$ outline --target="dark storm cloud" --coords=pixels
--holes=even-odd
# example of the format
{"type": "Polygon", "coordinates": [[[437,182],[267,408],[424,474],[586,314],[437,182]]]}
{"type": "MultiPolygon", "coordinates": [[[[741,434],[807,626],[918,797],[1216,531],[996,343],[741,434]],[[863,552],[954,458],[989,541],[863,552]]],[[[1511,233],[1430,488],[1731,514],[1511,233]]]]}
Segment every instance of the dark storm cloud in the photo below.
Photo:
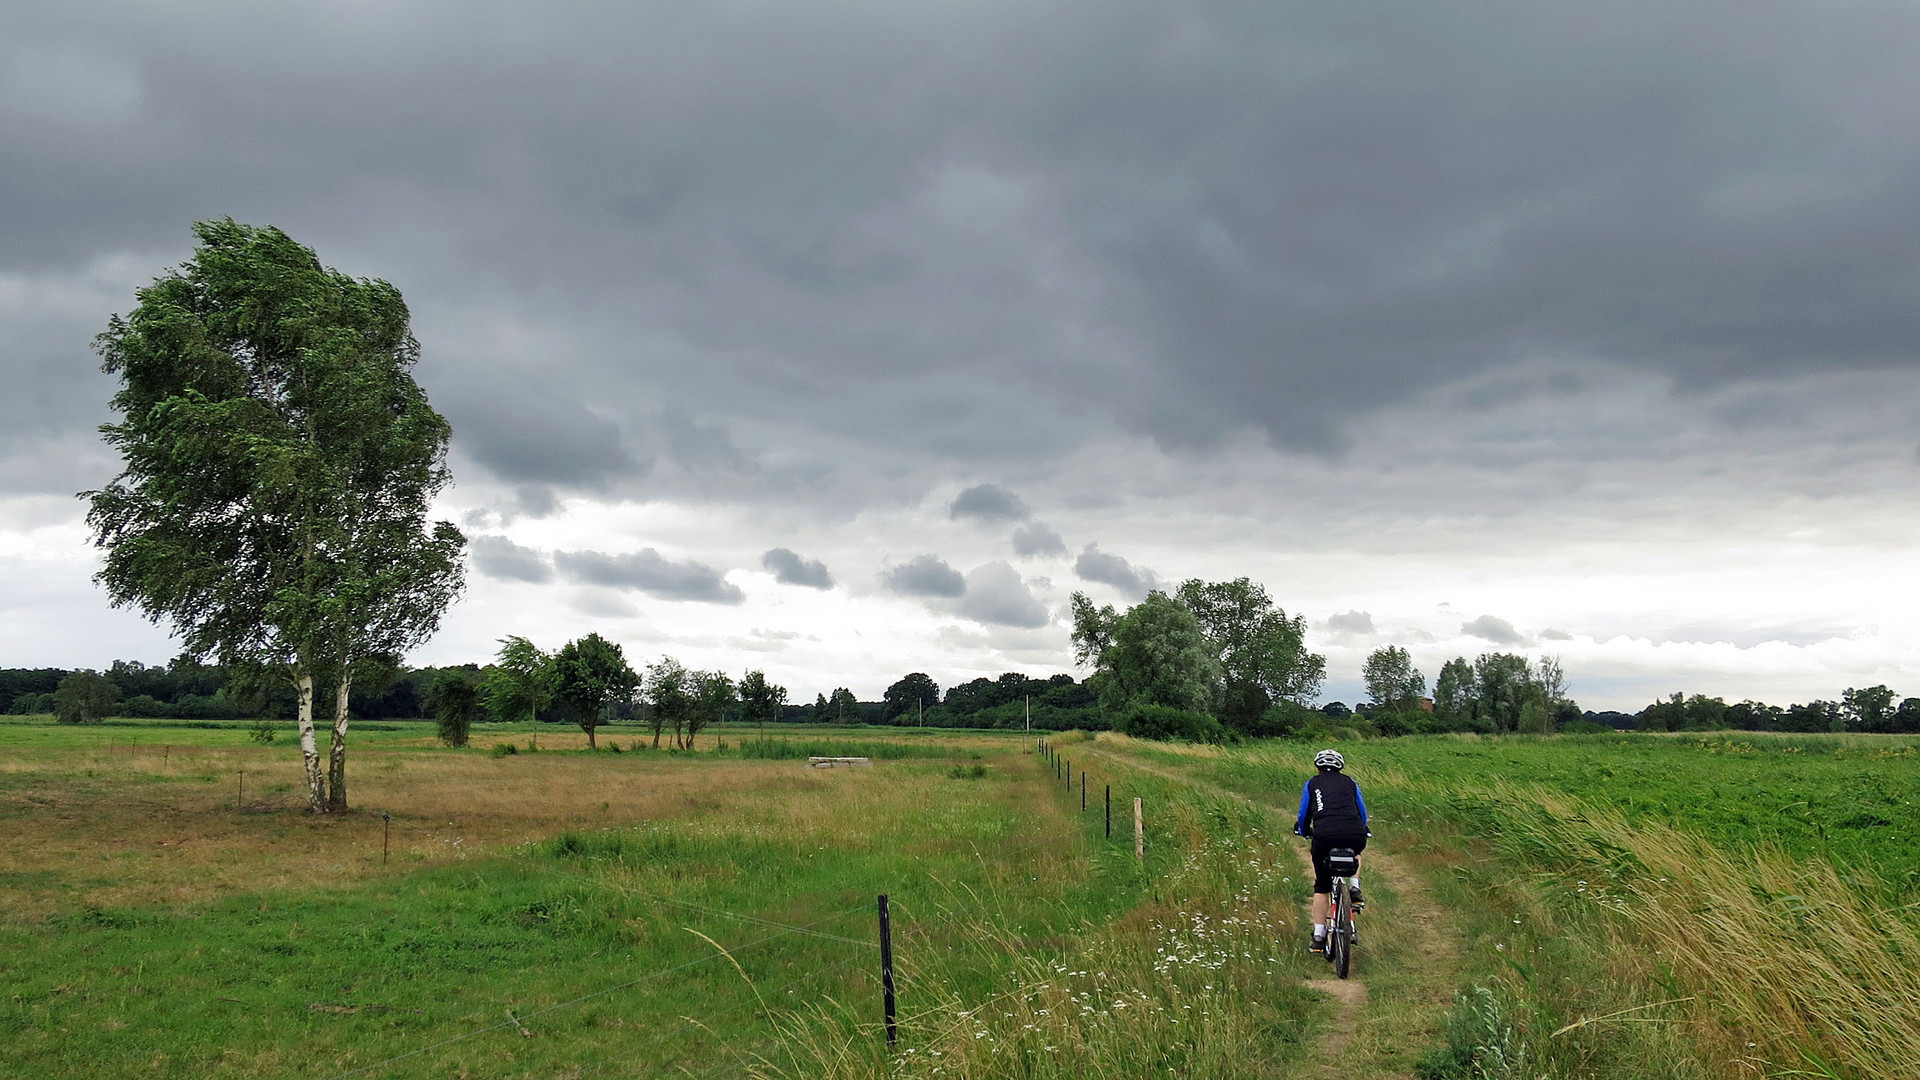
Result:
{"type": "Polygon", "coordinates": [[[671,561],[654,549],[649,548],[636,553],[610,555],[595,551],[556,551],[554,560],[561,576],[574,583],[624,589],[635,589],[662,599],[739,605],[746,598],[739,588],[725,581],[721,572],[695,561],[671,561]]]}
{"type": "Polygon", "coordinates": [[[820,560],[806,559],[787,548],[773,548],[764,553],[761,560],[763,567],[774,573],[776,582],[824,590],[833,588],[833,579],[824,563],[820,560]]]}
{"type": "Polygon", "coordinates": [[[965,594],[967,586],[966,579],[961,573],[933,554],[922,554],[880,573],[881,582],[889,589],[902,595],[931,598],[958,598],[965,594]]]}
{"type": "Polygon", "coordinates": [[[1460,625],[1461,632],[1499,645],[1522,646],[1532,644],[1532,640],[1517,630],[1509,621],[1490,615],[1483,615],[1460,625]]]}
{"type": "Polygon", "coordinates": [[[1014,530],[1011,539],[1014,553],[1023,558],[1054,555],[1065,556],[1068,550],[1064,541],[1054,529],[1042,522],[1031,522],[1014,530]]]}
{"type": "MultiPolygon", "coordinates": [[[[389,277],[407,293],[427,352],[422,376],[456,424],[456,449],[508,484],[631,493],[651,461],[623,438],[649,417],[701,414],[706,425],[661,426],[662,448],[696,475],[746,476],[736,484],[686,487],[687,497],[806,498],[825,505],[896,496],[895,462],[964,466],[1058,455],[1115,428],[1197,446],[1250,426],[1288,447],[1328,450],[1365,411],[1530,355],[1571,356],[1658,369],[1686,387],[1799,372],[1914,365],[1920,330],[1919,84],[1920,10],[1894,5],[1280,3],[806,6],[639,5],[394,3],[352,15],[314,6],[75,5],[23,0],[0,10],[1,269],[36,287],[110,252],[151,252],[153,271],[184,254],[187,222],[223,213],[284,226],[346,272],[389,277]],[[750,465],[772,445],[808,483],[755,483],[750,465]]],[[[68,327],[94,328],[120,302],[60,324],[30,314],[6,363],[14,393],[62,396],[53,415],[82,417],[70,372],[92,361],[68,327]]]]}
{"type": "Polygon", "coordinates": [[[651,462],[636,458],[624,441],[619,426],[576,400],[529,383],[491,379],[454,384],[451,392],[435,395],[435,402],[447,415],[455,430],[455,445],[501,480],[536,488],[546,485],[599,489],[646,474],[651,462]]]}
{"type": "Polygon", "coordinates": [[[971,519],[987,522],[1024,521],[1032,515],[1024,501],[1010,491],[992,484],[982,484],[962,490],[949,507],[949,516],[954,520],[971,519]]]}
{"type": "Polygon", "coordinates": [[[1076,559],[1073,571],[1083,580],[1111,585],[1132,600],[1141,600],[1160,584],[1156,575],[1151,571],[1141,567],[1135,567],[1122,557],[1099,551],[1096,544],[1089,544],[1076,559]]]}
{"type": "Polygon", "coordinates": [[[484,576],[504,580],[543,584],[554,579],[553,569],[539,551],[517,545],[505,537],[482,535],[471,538],[469,549],[474,567],[484,576]]]}

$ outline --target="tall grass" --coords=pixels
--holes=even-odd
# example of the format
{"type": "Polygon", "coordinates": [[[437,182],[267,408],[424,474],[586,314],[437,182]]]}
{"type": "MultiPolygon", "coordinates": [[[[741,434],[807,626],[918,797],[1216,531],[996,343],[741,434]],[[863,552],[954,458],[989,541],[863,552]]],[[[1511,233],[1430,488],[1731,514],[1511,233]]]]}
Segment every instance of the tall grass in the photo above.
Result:
{"type": "Polygon", "coordinates": [[[1304,971],[1294,913],[1304,892],[1296,856],[1266,841],[1262,825],[1239,807],[1188,800],[1162,808],[1178,819],[1170,830],[1183,849],[1138,907],[1111,922],[1084,924],[1050,943],[1036,942],[995,919],[966,916],[977,904],[954,903],[947,938],[971,943],[964,949],[905,948],[899,975],[903,999],[916,1003],[901,1019],[899,1045],[888,1053],[871,1010],[829,1000],[782,1016],[783,1043],[749,1070],[761,1079],[876,1080],[880,1078],[1073,1078],[1165,1075],[1218,1078],[1269,1076],[1300,1057],[1324,1001],[1299,984],[1304,971]]]}
{"type": "Polygon", "coordinates": [[[1457,818],[1476,821],[1504,860],[1552,875],[1540,884],[1558,889],[1565,902],[1597,913],[1627,966],[1684,1001],[1703,1058],[1728,1074],[1799,1074],[1841,1078],[1920,1077],[1920,918],[1912,907],[1888,908],[1878,882],[1848,878],[1823,861],[1793,859],[1765,847],[1733,854],[1695,834],[1654,823],[1628,821],[1619,813],[1540,788],[1497,785],[1483,796],[1454,801],[1457,818]]]}
{"type": "Polygon", "coordinates": [[[859,740],[832,740],[816,738],[787,738],[762,736],[741,740],[737,752],[738,756],[747,759],[787,761],[819,757],[866,757],[877,760],[930,759],[959,759],[977,760],[984,756],[980,750],[959,748],[950,744],[929,740],[914,742],[859,740]]]}

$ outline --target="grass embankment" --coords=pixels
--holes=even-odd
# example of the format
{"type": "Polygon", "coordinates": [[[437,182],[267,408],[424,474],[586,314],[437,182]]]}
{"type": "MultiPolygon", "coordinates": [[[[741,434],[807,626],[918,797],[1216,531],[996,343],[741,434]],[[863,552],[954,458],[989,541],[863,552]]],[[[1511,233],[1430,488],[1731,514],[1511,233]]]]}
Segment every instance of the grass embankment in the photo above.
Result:
{"type": "MultiPolygon", "coordinates": [[[[1460,912],[1467,938],[1461,994],[1426,1073],[1450,1077],[1814,1076],[1868,1078],[1920,1076],[1920,915],[1915,909],[1920,761],[1912,740],[1878,737],[1628,736],[1543,739],[1412,738],[1353,747],[1350,767],[1369,793],[1386,847],[1440,870],[1435,884],[1460,912]]],[[[1198,770],[1240,790],[1290,798],[1303,772],[1298,748],[1259,748],[1204,761],[1198,770]]]]}
{"type": "Polygon", "coordinates": [[[820,771],[736,753],[744,732],[722,733],[728,753],[610,753],[562,751],[585,738],[539,731],[540,752],[495,758],[484,746],[522,733],[490,733],[465,752],[434,748],[415,731],[369,734],[353,757],[354,815],[315,819],[302,814],[298,750],[247,744],[245,729],[146,727],[130,748],[123,729],[39,729],[0,724],[0,887],[1,1073],[41,1077],[726,1075],[839,1076],[1270,1075],[1298,1055],[1318,1002],[1300,989],[1292,911],[1304,886],[1262,817],[1143,780],[1126,791],[1150,797],[1148,860],[1136,864],[1125,825],[1109,843],[1099,820],[1017,740],[900,732],[861,743],[915,748],[869,769],[820,771]],[[892,896],[903,1038],[891,1057],[880,1035],[874,896],[892,896]],[[392,854],[383,862],[381,811],[392,815],[392,854]]]}

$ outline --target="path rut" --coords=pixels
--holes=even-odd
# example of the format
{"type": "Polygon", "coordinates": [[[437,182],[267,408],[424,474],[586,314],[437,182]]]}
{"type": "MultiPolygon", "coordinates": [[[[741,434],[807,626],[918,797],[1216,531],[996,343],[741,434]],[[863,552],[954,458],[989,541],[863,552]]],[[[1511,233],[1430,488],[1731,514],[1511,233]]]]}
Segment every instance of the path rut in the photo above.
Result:
{"type": "MultiPolygon", "coordinates": [[[[1461,978],[1460,932],[1450,911],[1434,897],[1424,875],[1438,866],[1419,866],[1424,858],[1405,848],[1411,839],[1387,836],[1365,851],[1362,875],[1370,901],[1358,924],[1362,945],[1356,950],[1350,979],[1340,980],[1330,973],[1305,984],[1332,997],[1337,1006],[1302,1075],[1327,1078],[1367,1077],[1371,1080],[1414,1080],[1413,1063],[1437,1042],[1441,1021],[1461,978]]],[[[1231,789],[1131,758],[1097,744],[1089,748],[1112,763],[1271,810],[1279,809],[1231,789]]]]}

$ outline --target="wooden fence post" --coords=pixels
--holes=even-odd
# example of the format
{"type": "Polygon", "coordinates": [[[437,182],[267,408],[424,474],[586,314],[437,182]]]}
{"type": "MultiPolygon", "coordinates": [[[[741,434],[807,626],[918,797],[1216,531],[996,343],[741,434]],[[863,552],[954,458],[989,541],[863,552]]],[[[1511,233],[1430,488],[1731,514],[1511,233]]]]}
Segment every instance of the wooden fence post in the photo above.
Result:
{"type": "Polygon", "coordinates": [[[1141,797],[1136,797],[1133,802],[1136,846],[1136,857],[1139,861],[1144,859],[1144,830],[1143,803],[1141,797]]]}

